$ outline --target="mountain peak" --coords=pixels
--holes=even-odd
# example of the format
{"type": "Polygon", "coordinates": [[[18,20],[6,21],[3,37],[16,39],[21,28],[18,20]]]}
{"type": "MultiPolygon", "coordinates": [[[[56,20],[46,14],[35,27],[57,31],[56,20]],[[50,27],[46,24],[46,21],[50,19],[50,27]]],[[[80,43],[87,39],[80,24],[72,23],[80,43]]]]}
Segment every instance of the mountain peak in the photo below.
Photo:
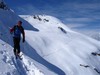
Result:
{"type": "Polygon", "coordinates": [[[3,0],[0,0],[0,9],[7,10],[11,10],[9,8],[3,0]]]}

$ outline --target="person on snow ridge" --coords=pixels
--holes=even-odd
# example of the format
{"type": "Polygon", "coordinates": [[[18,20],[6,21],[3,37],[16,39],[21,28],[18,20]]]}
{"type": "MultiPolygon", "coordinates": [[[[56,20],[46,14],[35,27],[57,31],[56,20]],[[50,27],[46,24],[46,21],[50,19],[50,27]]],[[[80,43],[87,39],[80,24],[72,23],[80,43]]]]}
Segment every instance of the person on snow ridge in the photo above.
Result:
{"type": "Polygon", "coordinates": [[[11,28],[10,31],[11,35],[13,32],[13,38],[14,48],[14,52],[15,56],[19,56],[20,54],[20,46],[21,34],[23,35],[23,40],[22,41],[24,44],[25,40],[25,35],[24,28],[22,26],[22,21],[18,21],[17,25],[13,25],[15,26],[11,28]]]}

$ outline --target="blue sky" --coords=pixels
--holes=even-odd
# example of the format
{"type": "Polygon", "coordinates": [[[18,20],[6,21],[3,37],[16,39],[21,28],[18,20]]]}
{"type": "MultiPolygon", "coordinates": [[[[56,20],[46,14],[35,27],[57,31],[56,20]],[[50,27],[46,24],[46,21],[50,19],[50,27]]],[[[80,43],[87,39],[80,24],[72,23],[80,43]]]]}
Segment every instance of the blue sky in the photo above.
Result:
{"type": "Polygon", "coordinates": [[[68,25],[70,27],[74,29],[74,28],[83,29],[98,29],[99,31],[100,27],[100,0],[4,0],[10,8],[12,8],[16,13],[17,14],[33,14],[31,15],[38,14],[45,14],[57,17],[58,18],[64,23],[68,25]]]}

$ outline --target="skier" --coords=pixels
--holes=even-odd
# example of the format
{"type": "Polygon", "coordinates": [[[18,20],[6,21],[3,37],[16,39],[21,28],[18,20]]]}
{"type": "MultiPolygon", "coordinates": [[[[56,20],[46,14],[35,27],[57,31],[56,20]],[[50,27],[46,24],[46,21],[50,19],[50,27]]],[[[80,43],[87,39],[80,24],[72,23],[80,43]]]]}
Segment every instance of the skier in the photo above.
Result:
{"type": "Polygon", "coordinates": [[[17,56],[20,56],[20,46],[21,34],[22,32],[23,38],[22,42],[24,43],[25,41],[25,35],[24,28],[22,26],[22,21],[18,21],[17,25],[14,25],[14,27],[10,29],[10,33],[12,34],[13,33],[14,34],[13,37],[14,49],[14,53],[17,59],[17,56]]]}

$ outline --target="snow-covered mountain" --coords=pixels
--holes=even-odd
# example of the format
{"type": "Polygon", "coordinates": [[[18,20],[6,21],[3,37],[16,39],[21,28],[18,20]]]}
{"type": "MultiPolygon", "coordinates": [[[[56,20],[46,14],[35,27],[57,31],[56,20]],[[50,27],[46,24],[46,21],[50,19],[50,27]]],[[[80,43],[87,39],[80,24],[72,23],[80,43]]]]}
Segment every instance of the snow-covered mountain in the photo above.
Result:
{"type": "Polygon", "coordinates": [[[100,31],[96,31],[96,30],[90,31],[91,32],[87,31],[87,32],[85,32],[83,31],[83,34],[87,35],[87,36],[89,36],[97,40],[100,41],[100,31]],[[88,32],[88,33],[87,33],[88,32]]]}
{"type": "Polygon", "coordinates": [[[73,29],[73,30],[83,34],[87,36],[92,37],[92,38],[97,40],[100,41],[100,30],[96,29],[91,30],[93,29],[89,30],[91,29],[82,29],[84,30],[78,29],[73,29]]]}
{"type": "Polygon", "coordinates": [[[59,20],[56,18],[51,16],[45,15],[20,15],[20,17],[18,16],[13,12],[9,10],[6,10],[0,9],[0,75],[99,75],[100,69],[99,64],[100,66],[100,57],[91,55],[91,52],[99,52],[100,48],[100,42],[97,41],[91,38],[79,33],[75,32],[70,29],[59,20]],[[13,47],[12,36],[9,32],[9,28],[16,24],[18,20],[22,20],[23,22],[23,26],[25,29],[26,42],[25,43],[21,43],[21,48],[23,55],[22,54],[23,60],[15,60],[13,52],[13,47]],[[3,67],[1,66],[4,65],[3,67]],[[88,66],[87,68],[85,67],[88,66]]]}
{"type": "MultiPolygon", "coordinates": [[[[87,64],[91,66],[96,66],[92,64],[96,63],[94,62],[97,61],[96,64],[98,63],[99,66],[99,60],[95,58],[91,55],[91,52],[99,51],[100,47],[100,43],[98,41],[94,40],[93,39],[79,33],[72,31],[63,24],[57,19],[53,17],[49,16],[42,15],[38,16],[37,15],[37,19],[33,17],[35,16],[30,16],[28,15],[26,16],[20,16],[22,17],[32,25],[40,30],[39,31],[38,33],[35,33],[31,31],[26,31],[26,34],[30,34],[28,35],[32,36],[27,38],[30,38],[27,40],[29,44],[30,43],[31,43],[30,45],[35,48],[38,53],[45,59],[59,67],[60,69],[64,71],[64,73],[70,75],[74,75],[74,73],[78,75],[92,75],[96,74],[96,73],[87,72],[87,69],[85,70],[78,65],[81,64],[87,64]],[[46,19],[50,22],[46,22],[45,20],[46,19]],[[38,19],[39,17],[41,20],[38,19]],[[39,42],[39,44],[35,45],[38,43],[39,42]],[[33,41],[33,43],[32,43],[32,39],[33,41]],[[34,37],[32,38],[31,37],[32,37],[34,37]],[[35,43],[34,42],[37,42],[35,43]],[[90,63],[91,62],[93,63],[90,63]]],[[[98,66],[97,69],[99,70],[98,66]]],[[[62,75],[61,73],[60,75],[62,75]]]]}

